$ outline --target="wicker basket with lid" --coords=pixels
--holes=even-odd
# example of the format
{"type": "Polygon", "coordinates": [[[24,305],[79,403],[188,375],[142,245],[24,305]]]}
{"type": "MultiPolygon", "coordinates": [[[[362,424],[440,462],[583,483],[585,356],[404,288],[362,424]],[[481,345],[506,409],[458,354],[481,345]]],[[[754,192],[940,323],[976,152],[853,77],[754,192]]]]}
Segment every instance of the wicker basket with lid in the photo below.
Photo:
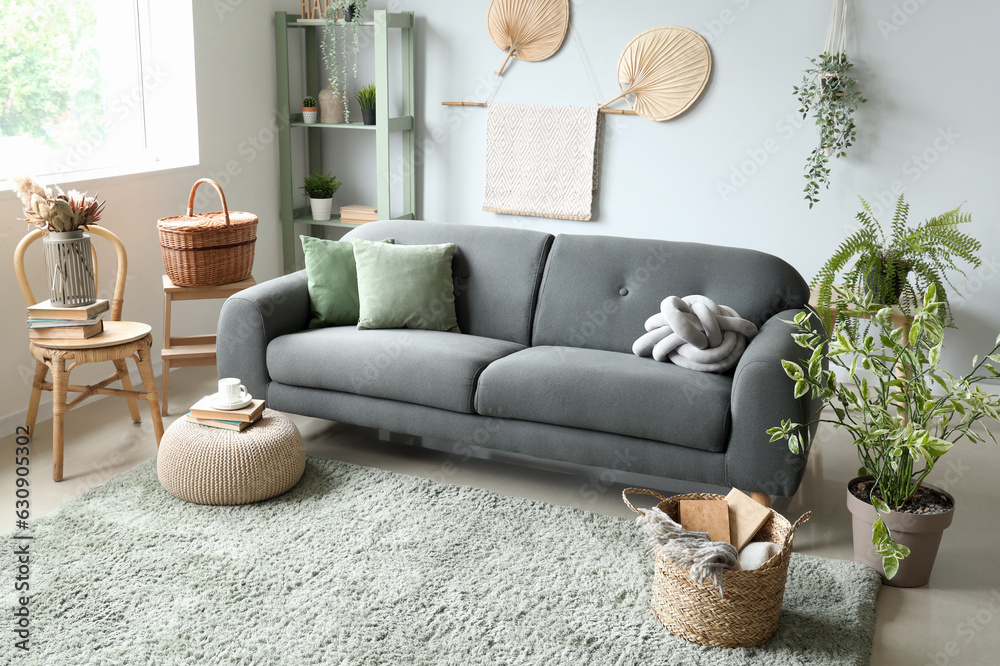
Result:
{"type": "Polygon", "coordinates": [[[215,181],[206,178],[196,181],[190,192],[186,215],[160,218],[157,224],[164,266],[168,276],[175,285],[185,287],[211,286],[240,281],[250,277],[253,265],[258,217],[250,213],[230,211],[221,188],[215,181]],[[202,183],[210,183],[220,195],[223,211],[193,214],[194,199],[198,188],[202,183]]]}

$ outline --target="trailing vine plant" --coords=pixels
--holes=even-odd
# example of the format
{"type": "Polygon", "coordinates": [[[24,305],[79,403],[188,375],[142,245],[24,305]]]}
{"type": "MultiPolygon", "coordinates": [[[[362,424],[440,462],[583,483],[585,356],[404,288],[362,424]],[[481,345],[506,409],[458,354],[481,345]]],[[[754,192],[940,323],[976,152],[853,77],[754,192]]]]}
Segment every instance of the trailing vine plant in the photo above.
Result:
{"type": "Polygon", "coordinates": [[[810,209],[819,199],[820,186],[829,187],[830,159],[844,157],[847,149],[854,143],[856,136],[854,114],[859,105],[867,101],[857,87],[857,81],[849,75],[852,65],[844,52],[825,52],[817,58],[809,59],[813,66],[806,70],[801,85],[792,87],[800,104],[800,112],[805,119],[812,113],[820,135],[818,145],[814,148],[806,162],[805,173],[807,184],[804,190],[810,209]]]}
{"type": "Polygon", "coordinates": [[[350,122],[348,98],[346,88],[348,65],[348,47],[347,32],[351,35],[352,47],[350,67],[353,77],[357,77],[357,63],[360,45],[359,40],[359,30],[368,0],[329,0],[325,8],[323,37],[320,41],[323,60],[326,69],[330,87],[340,92],[343,105],[345,122],[350,122]],[[343,26],[345,30],[345,39],[339,39],[337,31],[338,26],[343,26]],[[340,51],[339,58],[337,51],[339,42],[340,51]]]}
{"type": "MultiPolygon", "coordinates": [[[[868,203],[859,196],[863,209],[855,216],[860,226],[844,240],[814,278],[812,286],[817,292],[817,309],[822,314],[827,330],[831,330],[830,306],[834,296],[834,284],[838,274],[843,273],[840,283],[845,290],[859,298],[869,291],[874,303],[882,305],[898,305],[905,314],[909,315],[927,288],[932,285],[941,304],[936,310],[944,326],[954,326],[946,285],[958,292],[947,276],[949,269],[967,275],[955,262],[960,259],[977,269],[981,264],[979,241],[959,230],[958,225],[971,222],[971,214],[961,212],[961,205],[914,226],[907,225],[909,207],[901,194],[897,201],[888,235],[874,215],[868,203]]],[[[846,316],[836,320],[851,341],[856,340],[858,318],[846,316]]]]}

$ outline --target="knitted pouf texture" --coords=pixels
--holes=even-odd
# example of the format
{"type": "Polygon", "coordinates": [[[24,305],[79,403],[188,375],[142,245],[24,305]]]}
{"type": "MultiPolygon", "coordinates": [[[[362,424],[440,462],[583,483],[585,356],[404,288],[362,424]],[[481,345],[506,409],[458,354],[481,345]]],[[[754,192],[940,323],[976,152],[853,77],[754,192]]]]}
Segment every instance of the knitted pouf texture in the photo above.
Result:
{"type": "Polygon", "coordinates": [[[731,666],[864,666],[870,659],[880,576],[867,565],[792,553],[778,632],[766,645],[750,648],[711,648],[678,639],[658,624],[650,603],[655,564],[634,521],[334,461],[309,458],[301,481],[290,491],[265,502],[238,506],[205,506],[178,500],[160,487],[152,460],[124,473],[31,522],[30,541],[8,532],[3,545],[9,555],[0,559],[0,578],[9,586],[6,636],[0,643],[0,664],[51,666],[731,666]],[[17,603],[12,587],[20,563],[9,552],[30,542],[30,608],[30,653],[16,648],[11,628],[17,603]]]}
{"type": "Polygon", "coordinates": [[[262,501],[286,492],[299,482],[305,467],[304,444],[297,428],[287,417],[271,409],[265,409],[259,422],[241,432],[196,424],[183,419],[176,420],[163,435],[157,457],[157,471],[160,482],[167,491],[181,499],[199,504],[216,505],[236,505],[262,501]]]}

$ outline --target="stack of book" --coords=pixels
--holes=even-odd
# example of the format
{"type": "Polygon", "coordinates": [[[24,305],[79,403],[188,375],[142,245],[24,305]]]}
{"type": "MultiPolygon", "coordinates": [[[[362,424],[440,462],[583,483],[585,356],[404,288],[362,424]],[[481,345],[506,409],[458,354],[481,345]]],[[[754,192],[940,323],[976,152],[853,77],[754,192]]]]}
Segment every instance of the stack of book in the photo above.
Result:
{"type": "Polygon", "coordinates": [[[186,417],[189,422],[211,427],[240,431],[245,430],[259,421],[265,406],[264,400],[254,399],[247,407],[231,410],[222,410],[212,407],[211,403],[214,396],[205,396],[191,407],[186,417]]]}
{"type": "Polygon", "coordinates": [[[100,334],[104,329],[102,319],[109,308],[109,300],[100,298],[91,305],[65,308],[54,306],[47,300],[27,308],[29,339],[42,340],[62,339],[67,340],[84,340],[100,334]]]}
{"type": "Polygon", "coordinates": [[[379,219],[376,206],[358,205],[352,205],[342,206],[340,210],[340,222],[346,224],[361,224],[379,219]]]}

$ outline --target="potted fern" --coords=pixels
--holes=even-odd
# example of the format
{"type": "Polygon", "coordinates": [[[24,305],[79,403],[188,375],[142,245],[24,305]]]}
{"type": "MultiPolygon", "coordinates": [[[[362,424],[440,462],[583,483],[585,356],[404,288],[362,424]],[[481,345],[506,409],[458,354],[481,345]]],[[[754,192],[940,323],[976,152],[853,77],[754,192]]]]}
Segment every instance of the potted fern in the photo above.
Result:
{"type": "Polygon", "coordinates": [[[375,109],[376,103],[376,89],[374,83],[371,83],[364,87],[356,93],[356,98],[362,111],[363,121],[365,125],[376,125],[376,113],[375,109]]]}
{"type": "Polygon", "coordinates": [[[821,187],[829,188],[830,158],[846,157],[846,151],[854,142],[856,137],[855,112],[861,104],[867,101],[857,87],[857,81],[849,74],[853,66],[843,51],[826,51],[819,56],[810,60],[812,66],[805,70],[801,86],[792,86],[800,106],[799,111],[804,119],[813,114],[816,125],[819,129],[819,142],[808,157],[805,168],[806,185],[804,192],[810,208],[819,200],[819,191],[821,187]]]}
{"type": "Polygon", "coordinates": [[[313,221],[326,221],[331,218],[332,204],[332,197],[342,184],[333,175],[322,171],[316,171],[305,178],[302,188],[309,199],[313,221]]]}
{"type": "MultiPolygon", "coordinates": [[[[934,285],[942,306],[936,310],[945,326],[955,325],[945,285],[958,291],[948,278],[947,271],[953,270],[966,275],[956,262],[963,261],[974,267],[981,266],[979,241],[960,231],[958,226],[971,221],[971,215],[961,212],[961,206],[931,218],[915,226],[908,225],[909,206],[900,194],[896,204],[889,235],[875,217],[869,204],[861,197],[862,210],[855,216],[860,226],[844,240],[833,255],[820,269],[813,281],[817,307],[828,331],[832,328],[831,309],[835,279],[842,274],[841,283],[844,290],[860,297],[871,291],[873,303],[884,305],[898,305],[908,316],[928,286],[934,285]]],[[[837,319],[850,339],[856,339],[858,317],[841,317],[837,319]]]]}
{"type": "MultiPolygon", "coordinates": [[[[808,313],[799,313],[791,324],[795,342],[810,353],[808,360],[782,360],[784,371],[795,382],[794,397],[801,398],[809,394],[829,408],[804,425],[785,421],[767,431],[773,441],[785,441],[792,454],[805,453],[810,447],[811,426],[823,422],[849,431],[860,461],[859,476],[848,483],[847,503],[854,520],[854,558],[880,571],[887,584],[904,587],[921,586],[928,581],[943,531],[952,521],[955,498],[925,481],[937,463],[959,441],[984,442],[978,422],[1000,417],[1000,396],[982,391],[978,382],[1000,376],[1000,335],[991,351],[981,360],[973,359],[973,371],[957,379],[938,366],[944,337],[941,310],[946,304],[939,297],[935,283],[929,283],[922,295],[922,304],[914,310],[909,324],[894,328],[891,308],[874,302],[872,291],[857,299],[856,292],[837,290],[836,307],[860,311],[872,318],[874,332],[855,342],[841,331],[830,337],[815,331],[808,313]],[[847,372],[849,383],[840,383],[828,364],[847,372]],[[861,368],[873,377],[859,377],[861,368]]],[[[996,441],[987,424],[985,434],[996,441]]]]}

